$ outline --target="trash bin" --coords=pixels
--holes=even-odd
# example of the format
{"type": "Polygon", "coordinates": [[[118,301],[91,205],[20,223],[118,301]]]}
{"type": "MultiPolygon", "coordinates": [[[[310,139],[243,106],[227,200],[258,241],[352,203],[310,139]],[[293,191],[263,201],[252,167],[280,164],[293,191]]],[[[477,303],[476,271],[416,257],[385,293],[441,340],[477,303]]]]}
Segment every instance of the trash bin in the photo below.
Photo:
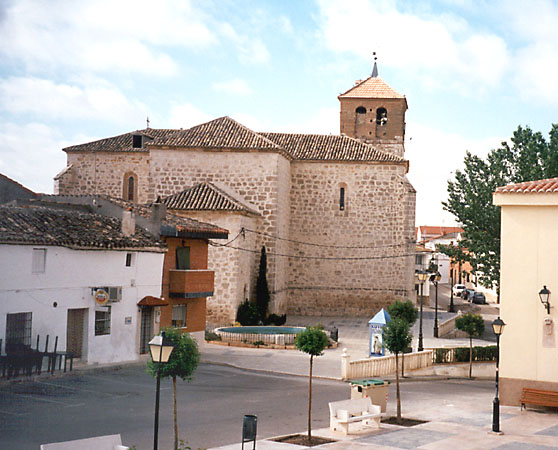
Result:
{"type": "Polygon", "coordinates": [[[360,380],[355,380],[351,381],[351,399],[353,399],[369,397],[374,405],[379,405],[382,413],[386,412],[388,396],[388,390],[390,382],[379,379],[364,379],[360,380]]]}

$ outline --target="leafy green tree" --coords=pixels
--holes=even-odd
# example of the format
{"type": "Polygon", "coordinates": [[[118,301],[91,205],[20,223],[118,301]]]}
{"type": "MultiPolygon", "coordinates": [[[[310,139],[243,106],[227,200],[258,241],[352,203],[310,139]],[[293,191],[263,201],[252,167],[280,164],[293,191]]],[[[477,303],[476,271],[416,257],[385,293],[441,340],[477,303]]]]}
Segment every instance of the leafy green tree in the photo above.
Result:
{"type": "Polygon", "coordinates": [[[312,440],[311,431],[311,414],[312,392],[312,380],[313,358],[322,355],[324,350],[328,344],[328,338],[322,328],[318,326],[314,327],[308,327],[302,332],[297,335],[295,341],[295,346],[297,349],[310,355],[309,378],[308,412],[308,440],[310,444],[312,440]]]}
{"type": "Polygon", "coordinates": [[[443,203],[444,209],[453,214],[464,229],[463,239],[458,244],[456,249],[449,246],[439,246],[439,250],[463,262],[467,261],[478,274],[478,280],[484,286],[491,288],[498,285],[500,270],[500,209],[492,204],[492,194],[498,187],[508,184],[554,177],[558,176],[558,124],[553,124],[547,141],[540,132],[534,132],[528,127],[518,127],[511,139],[511,143],[503,142],[499,148],[491,150],[485,160],[467,151],[464,161],[464,169],[455,171],[455,179],[448,181],[448,200],[443,203]]]}
{"type": "Polygon", "coordinates": [[[398,363],[398,356],[410,345],[412,338],[409,323],[400,318],[392,318],[392,320],[384,327],[383,332],[384,346],[391,352],[395,354],[396,366],[396,390],[397,412],[397,422],[402,423],[401,414],[401,408],[400,385],[398,363]]]}
{"type": "MultiPolygon", "coordinates": [[[[409,324],[409,328],[412,328],[418,317],[418,311],[416,307],[411,300],[405,301],[397,300],[388,307],[388,312],[391,318],[395,319],[399,318],[405,321],[409,324]]],[[[405,378],[404,371],[404,358],[405,350],[409,351],[406,349],[402,352],[401,367],[401,376],[405,378]]]]}
{"type": "Polygon", "coordinates": [[[470,353],[469,358],[470,362],[469,373],[469,378],[473,377],[472,376],[473,350],[472,341],[473,337],[480,337],[484,332],[484,322],[483,317],[477,314],[468,313],[456,318],[455,323],[456,328],[468,334],[470,341],[470,353]]]}
{"type": "Polygon", "coordinates": [[[267,313],[270,296],[267,280],[267,259],[266,250],[265,246],[262,246],[261,251],[259,270],[256,285],[256,302],[260,316],[260,320],[264,321],[266,317],[267,313]]]}
{"type": "MultiPolygon", "coordinates": [[[[187,333],[181,333],[173,328],[165,328],[166,337],[174,346],[173,350],[167,363],[161,364],[161,378],[172,378],[173,382],[174,410],[173,409],[174,425],[174,449],[178,450],[178,432],[177,409],[176,380],[180,378],[184,381],[190,382],[200,360],[200,355],[196,341],[187,333]]],[[[158,364],[149,359],[147,367],[148,372],[157,378],[158,364]]]]}

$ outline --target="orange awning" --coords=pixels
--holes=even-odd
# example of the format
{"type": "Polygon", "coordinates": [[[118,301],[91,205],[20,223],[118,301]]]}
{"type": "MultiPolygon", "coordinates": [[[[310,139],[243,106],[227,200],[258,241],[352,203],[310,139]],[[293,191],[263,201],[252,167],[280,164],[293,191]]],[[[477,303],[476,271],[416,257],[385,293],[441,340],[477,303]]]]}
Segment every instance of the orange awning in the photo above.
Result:
{"type": "Polygon", "coordinates": [[[167,306],[169,303],[163,299],[156,297],[150,296],[146,296],[136,304],[139,306],[167,306]]]}

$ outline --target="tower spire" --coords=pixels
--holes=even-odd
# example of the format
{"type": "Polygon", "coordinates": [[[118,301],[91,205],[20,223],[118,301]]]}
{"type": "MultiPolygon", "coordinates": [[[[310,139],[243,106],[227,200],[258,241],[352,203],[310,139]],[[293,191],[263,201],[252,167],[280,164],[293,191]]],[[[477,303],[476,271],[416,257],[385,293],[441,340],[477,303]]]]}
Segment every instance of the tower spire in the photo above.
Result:
{"type": "Polygon", "coordinates": [[[377,59],[376,52],[373,52],[374,62],[373,68],[372,72],[371,77],[378,77],[378,73],[377,62],[376,63],[377,59]]]}

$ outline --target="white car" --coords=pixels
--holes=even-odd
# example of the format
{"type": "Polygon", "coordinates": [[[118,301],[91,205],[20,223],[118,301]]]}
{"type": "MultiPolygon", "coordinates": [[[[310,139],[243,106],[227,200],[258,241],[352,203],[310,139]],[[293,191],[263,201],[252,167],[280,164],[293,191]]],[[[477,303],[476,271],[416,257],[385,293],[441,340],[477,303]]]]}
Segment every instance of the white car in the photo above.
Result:
{"type": "Polygon", "coordinates": [[[466,288],[465,285],[461,284],[457,284],[453,286],[453,294],[456,296],[461,296],[463,292],[466,288]]]}

